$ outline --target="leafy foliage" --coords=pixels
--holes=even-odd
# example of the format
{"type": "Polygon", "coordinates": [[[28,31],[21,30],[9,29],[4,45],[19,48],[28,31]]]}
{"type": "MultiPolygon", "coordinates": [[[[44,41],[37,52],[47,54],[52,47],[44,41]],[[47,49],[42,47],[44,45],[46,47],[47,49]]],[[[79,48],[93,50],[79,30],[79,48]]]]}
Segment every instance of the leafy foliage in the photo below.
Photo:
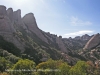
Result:
{"type": "Polygon", "coordinates": [[[75,66],[73,66],[70,70],[70,75],[87,75],[87,70],[89,66],[85,63],[87,62],[82,61],[78,61],[75,66]]]}
{"type": "Polygon", "coordinates": [[[10,62],[5,59],[6,58],[0,57],[0,71],[4,73],[1,73],[0,74],[5,75],[100,75],[99,70],[100,72],[100,66],[98,66],[98,67],[94,65],[92,61],[86,61],[88,62],[82,61],[78,61],[74,66],[70,66],[65,62],[61,60],[55,60],[49,59],[48,61],[39,63],[35,68],[35,62],[32,61],[28,59],[23,59],[19,60],[16,64],[13,65],[13,68],[10,64],[10,62]],[[5,70],[6,69],[13,70],[10,72],[4,72],[5,70]]]}
{"type": "Polygon", "coordinates": [[[69,72],[71,67],[65,62],[63,64],[62,62],[60,66],[59,64],[59,70],[61,70],[60,73],[57,74],[62,75],[69,75],[69,72]]]}
{"type": "Polygon", "coordinates": [[[13,63],[16,63],[20,58],[16,56],[11,53],[8,52],[8,51],[1,49],[0,50],[0,56],[3,57],[7,60],[13,63]]]}
{"type": "Polygon", "coordinates": [[[3,72],[7,69],[11,67],[11,62],[7,60],[3,57],[0,57],[0,71],[3,72]]]}
{"type": "Polygon", "coordinates": [[[54,60],[50,59],[46,62],[43,62],[37,65],[36,68],[42,70],[37,73],[40,75],[63,75],[68,74],[69,70],[70,70],[70,66],[66,63],[61,60],[54,60]]]}
{"type": "Polygon", "coordinates": [[[18,61],[13,67],[14,72],[12,73],[15,75],[31,75],[33,70],[35,69],[35,62],[31,61],[32,60],[24,59],[25,60],[22,59],[18,61]]]}

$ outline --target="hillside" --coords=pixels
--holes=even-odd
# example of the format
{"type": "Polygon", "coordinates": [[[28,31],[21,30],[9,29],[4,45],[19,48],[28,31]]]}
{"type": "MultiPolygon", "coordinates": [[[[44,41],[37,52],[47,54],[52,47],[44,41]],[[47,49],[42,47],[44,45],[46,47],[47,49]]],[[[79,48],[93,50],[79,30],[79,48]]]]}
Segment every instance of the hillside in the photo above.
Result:
{"type": "Polygon", "coordinates": [[[74,64],[79,60],[85,60],[85,61],[89,60],[94,61],[94,62],[99,60],[100,59],[99,50],[100,39],[100,34],[95,35],[91,36],[90,36],[87,34],[86,34],[82,36],[77,36],[74,38],[62,38],[62,36],[58,36],[54,34],[49,33],[42,30],[38,27],[35,17],[33,13],[29,13],[27,14],[23,17],[21,17],[21,11],[19,8],[17,11],[13,11],[13,9],[11,8],[6,9],[6,7],[2,5],[0,5],[0,48],[9,52],[16,56],[22,58],[26,58],[35,61],[36,63],[37,64],[43,61],[47,61],[50,58],[57,60],[61,59],[68,63],[69,64],[74,64]],[[91,56],[96,58],[95,59],[95,60],[90,59],[91,56]]]}

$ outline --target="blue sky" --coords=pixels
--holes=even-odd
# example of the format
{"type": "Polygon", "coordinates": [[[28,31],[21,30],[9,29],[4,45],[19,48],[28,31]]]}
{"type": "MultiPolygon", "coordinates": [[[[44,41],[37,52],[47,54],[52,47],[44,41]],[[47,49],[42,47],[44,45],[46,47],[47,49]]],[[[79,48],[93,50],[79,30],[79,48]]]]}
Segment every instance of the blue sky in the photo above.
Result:
{"type": "Polygon", "coordinates": [[[14,11],[18,9],[21,9],[21,13],[22,17],[26,14],[31,12],[34,13],[38,27],[44,31],[49,32],[53,34],[57,34],[58,36],[60,35],[65,38],[66,37],[71,37],[80,36],[85,34],[89,34],[90,35],[95,34],[100,32],[100,24],[99,26],[100,22],[100,0],[0,0],[0,5],[5,5],[7,8],[12,7],[14,11]]]}

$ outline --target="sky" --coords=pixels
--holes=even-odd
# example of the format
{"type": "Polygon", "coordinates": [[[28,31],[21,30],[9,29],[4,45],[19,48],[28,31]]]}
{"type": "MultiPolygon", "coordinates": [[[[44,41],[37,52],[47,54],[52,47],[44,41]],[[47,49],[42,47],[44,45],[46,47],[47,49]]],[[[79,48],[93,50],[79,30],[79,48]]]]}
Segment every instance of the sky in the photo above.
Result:
{"type": "Polygon", "coordinates": [[[100,0],[0,0],[0,5],[4,5],[8,8],[7,9],[10,7],[13,8],[14,12],[15,11],[19,9],[21,9],[21,14],[22,18],[25,14],[32,12],[34,15],[36,19],[37,24],[40,29],[46,32],[50,32],[51,34],[55,34],[59,36],[61,35],[64,38],[72,37],[73,38],[76,36],[81,36],[85,34],[87,34],[92,35],[100,32],[100,24],[99,26],[100,22],[100,0]]]}

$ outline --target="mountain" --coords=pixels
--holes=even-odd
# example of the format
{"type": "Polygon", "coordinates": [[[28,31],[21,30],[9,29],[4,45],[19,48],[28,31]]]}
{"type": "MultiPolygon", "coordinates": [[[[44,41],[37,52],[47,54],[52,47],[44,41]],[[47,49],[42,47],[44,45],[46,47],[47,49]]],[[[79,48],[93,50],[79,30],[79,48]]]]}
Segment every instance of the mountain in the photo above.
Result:
{"type": "Polygon", "coordinates": [[[91,49],[99,45],[100,43],[100,34],[98,33],[99,34],[95,34],[87,43],[84,48],[85,49],[91,49]]]}
{"type": "Polygon", "coordinates": [[[90,36],[86,34],[82,36],[76,36],[76,37],[72,39],[71,37],[69,38],[64,38],[63,41],[66,45],[67,49],[68,47],[72,50],[77,50],[82,49],[91,37],[92,36],[90,36]]]}
{"type": "Polygon", "coordinates": [[[8,49],[10,49],[9,47],[5,48],[1,44],[1,48],[5,49],[10,52],[16,55],[17,55],[16,50],[20,50],[20,56],[26,55],[27,56],[23,56],[30,59],[32,59],[36,62],[44,61],[50,58],[57,59],[64,58],[61,53],[62,52],[66,52],[66,53],[68,52],[65,47],[65,46],[62,41],[62,38],[52,34],[45,32],[38,28],[35,18],[33,13],[30,13],[26,14],[22,19],[21,16],[21,11],[19,8],[17,11],[13,11],[13,9],[12,8],[8,8],[6,11],[6,7],[2,5],[0,7],[0,31],[1,39],[3,39],[2,43],[3,42],[5,42],[4,46],[5,45],[7,45],[6,43],[11,42],[14,46],[15,47],[19,48],[13,51],[8,49]],[[31,57],[28,57],[29,56],[31,57]]]}
{"type": "Polygon", "coordinates": [[[86,58],[86,54],[83,52],[86,51],[89,53],[88,51],[91,51],[92,48],[96,49],[98,45],[99,46],[100,41],[99,41],[100,36],[99,34],[91,36],[90,36],[87,34],[86,34],[82,36],[78,36],[74,38],[62,38],[62,36],[58,36],[54,34],[50,34],[49,32],[46,32],[40,29],[37,24],[35,17],[33,13],[29,13],[27,14],[23,17],[21,17],[21,11],[19,8],[17,11],[13,11],[13,9],[11,8],[6,9],[6,7],[2,5],[0,5],[0,47],[2,50],[6,50],[8,52],[13,54],[18,57],[25,58],[27,58],[31,60],[34,60],[37,64],[43,61],[45,61],[51,58],[56,60],[61,59],[69,63],[69,64],[72,63],[74,64],[75,63],[79,60],[89,60],[86,58]],[[86,50],[89,49],[91,50],[86,50]],[[82,56],[81,54],[82,52],[82,56]]]}
{"type": "Polygon", "coordinates": [[[95,61],[99,61],[100,59],[100,34],[99,33],[94,35],[93,35],[91,39],[86,43],[83,49],[79,54],[83,56],[88,60],[91,60],[95,62],[95,61]]]}

